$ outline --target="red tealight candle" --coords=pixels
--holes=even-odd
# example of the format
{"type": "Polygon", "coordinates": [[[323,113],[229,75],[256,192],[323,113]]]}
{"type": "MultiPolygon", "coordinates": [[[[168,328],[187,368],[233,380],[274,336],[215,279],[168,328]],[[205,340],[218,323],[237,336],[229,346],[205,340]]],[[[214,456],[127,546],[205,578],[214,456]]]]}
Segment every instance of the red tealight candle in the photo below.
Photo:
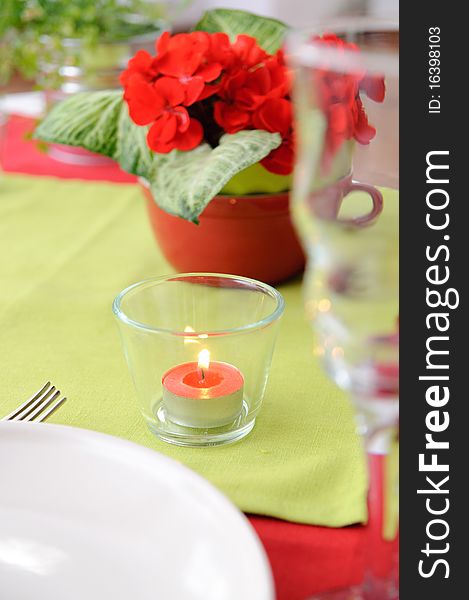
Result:
{"type": "Polygon", "coordinates": [[[177,424],[190,427],[203,428],[217,427],[233,422],[239,415],[242,409],[243,399],[244,378],[240,371],[231,364],[223,362],[210,362],[210,354],[208,350],[203,350],[199,353],[198,362],[190,362],[175,366],[164,374],[162,379],[163,389],[163,402],[169,419],[177,424]]]}

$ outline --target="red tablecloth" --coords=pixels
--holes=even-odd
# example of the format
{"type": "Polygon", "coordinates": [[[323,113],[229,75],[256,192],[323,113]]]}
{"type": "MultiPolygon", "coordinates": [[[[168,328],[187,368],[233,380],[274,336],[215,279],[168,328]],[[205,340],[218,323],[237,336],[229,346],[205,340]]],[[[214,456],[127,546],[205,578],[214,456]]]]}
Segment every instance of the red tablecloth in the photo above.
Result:
{"type": "MultiPolygon", "coordinates": [[[[304,600],[315,593],[329,589],[343,586],[360,581],[362,570],[362,553],[365,528],[357,526],[340,529],[335,529],[290,523],[265,517],[250,516],[249,519],[263,543],[270,561],[275,581],[278,600],[304,600]]],[[[117,165],[95,166],[76,166],[57,162],[38,150],[37,143],[27,138],[34,126],[33,120],[20,117],[11,117],[7,125],[7,131],[3,146],[3,167],[5,171],[69,178],[118,182],[133,182],[135,178],[121,171],[117,165]]]]}
{"type": "Polygon", "coordinates": [[[2,163],[4,171],[37,175],[46,175],[67,178],[91,180],[101,180],[115,182],[133,182],[137,178],[124,172],[115,164],[100,166],[80,166],[62,163],[50,158],[38,142],[30,139],[35,123],[33,119],[16,116],[9,118],[6,127],[6,132],[2,150],[2,163]]]}

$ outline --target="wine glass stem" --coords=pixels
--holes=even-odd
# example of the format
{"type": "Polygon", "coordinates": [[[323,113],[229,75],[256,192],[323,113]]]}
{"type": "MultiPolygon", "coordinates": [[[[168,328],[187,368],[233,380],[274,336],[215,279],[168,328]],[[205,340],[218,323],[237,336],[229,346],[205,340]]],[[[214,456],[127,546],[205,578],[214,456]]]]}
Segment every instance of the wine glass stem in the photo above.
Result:
{"type": "Polygon", "coordinates": [[[399,599],[398,582],[398,562],[399,558],[398,547],[397,480],[397,427],[370,431],[364,438],[368,458],[369,474],[368,509],[368,520],[366,528],[365,549],[364,557],[365,561],[364,579],[362,587],[364,600],[395,600],[399,599]]]}

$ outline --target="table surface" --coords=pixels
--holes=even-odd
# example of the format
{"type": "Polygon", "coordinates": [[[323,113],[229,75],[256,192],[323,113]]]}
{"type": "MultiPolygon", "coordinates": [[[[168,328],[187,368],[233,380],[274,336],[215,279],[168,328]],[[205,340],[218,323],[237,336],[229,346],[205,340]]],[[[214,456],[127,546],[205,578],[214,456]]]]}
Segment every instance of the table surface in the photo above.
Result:
{"type": "MultiPolygon", "coordinates": [[[[318,592],[358,582],[361,578],[363,542],[366,531],[366,527],[354,526],[338,529],[290,523],[267,517],[249,516],[250,521],[263,543],[271,564],[279,600],[303,600],[318,592]]],[[[8,130],[8,153],[0,157],[5,171],[54,176],[67,178],[124,182],[134,181],[134,178],[121,172],[117,166],[105,167],[77,167],[57,162],[40,152],[36,144],[27,139],[26,133],[34,126],[32,120],[14,116],[10,118],[8,130]]]]}

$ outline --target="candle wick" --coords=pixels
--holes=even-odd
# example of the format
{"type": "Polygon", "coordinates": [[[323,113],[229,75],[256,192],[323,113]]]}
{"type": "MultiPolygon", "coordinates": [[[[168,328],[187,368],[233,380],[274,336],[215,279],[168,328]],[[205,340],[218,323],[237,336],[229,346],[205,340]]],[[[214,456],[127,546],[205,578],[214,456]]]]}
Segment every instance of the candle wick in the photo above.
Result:
{"type": "Polygon", "coordinates": [[[205,377],[204,370],[205,369],[201,368],[201,381],[204,381],[205,377]]]}

